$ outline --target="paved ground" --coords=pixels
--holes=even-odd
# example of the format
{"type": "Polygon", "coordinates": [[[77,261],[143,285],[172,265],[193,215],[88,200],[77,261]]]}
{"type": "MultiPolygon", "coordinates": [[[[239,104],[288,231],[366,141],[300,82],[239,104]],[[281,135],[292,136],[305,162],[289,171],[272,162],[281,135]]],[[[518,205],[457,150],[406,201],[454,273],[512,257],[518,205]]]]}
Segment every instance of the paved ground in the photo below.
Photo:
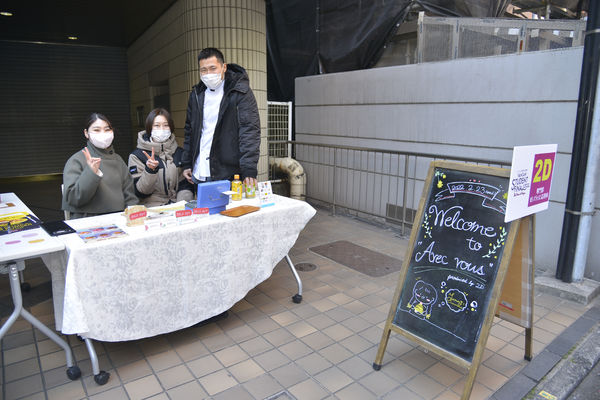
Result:
{"type": "MultiPolygon", "coordinates": [[[[84,345],[71,335],[68,339],[83,374],[82,380],[70,381],[66,378],[64,352],[21,318],[2,341],[1,399],[258,399],[459,399],[467,372],[392,333],[380,371],[373,371],[372,366],[398,277],[398,272],[377,278],[373,278],[313,253],[307,248],[340,240],[345,240],[391,257],[403,259],[408,240],[396,232],[346,217],[334,217],[324,210],[319,211],[301,234],[290,255],[294,262],[315,263],[317,270],[300,273],[304,286],[303,304],[295,304],[290,300],[296,289],[294,280],[285,263],[279,263],[271,276],[232,308],[228,318],[214,323],[142,340],[116,343],[95,343],[102,369],[111,372],[109,383],[99,387],[92,380],[90,362],[84,345]]],[[[529,364],[524,359],[524,329],[502,320],[495,319],[471,397],[475,399],[487,399],[518,384],[529,364]]],[[[534,333],[534,356],[546,355],[547,346],[566,345],[561,335],[582,326],[577,324],[599,302],[586,306],[546,294],[537,294],[535,298],[534,333]]],[[[34,286],[45,284],[51,277],[38,260],[27,267],[26,278],[34,286]]],[[[29,308],[31,312],[52,327],[54,319],[51,299],[29,308]]],[[[1,298],[8,294],[7,279],[0,277],[1,298]]],[[[538,364],[551,365],[536,356],[538,364]]]]}

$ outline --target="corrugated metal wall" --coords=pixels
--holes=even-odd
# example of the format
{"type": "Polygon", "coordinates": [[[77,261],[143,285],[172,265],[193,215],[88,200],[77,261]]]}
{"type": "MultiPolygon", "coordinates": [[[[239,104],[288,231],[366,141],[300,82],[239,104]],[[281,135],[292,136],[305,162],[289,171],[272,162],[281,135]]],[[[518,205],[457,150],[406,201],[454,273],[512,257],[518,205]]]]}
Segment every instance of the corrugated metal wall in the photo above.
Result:
{"type": "MultiPolygon", "coordinates": [[[[558,143],[549,209],[536,215],[536,266],[552,269],[556,267],[565,202],[576,113],[583,47],[556,50],[408,65],[296,78],[296,141],[320,144],[329,144],[505,161],[511,163],[513,146],[558,143]]],[[[369,160],[374,166],[369,169],[387,172],[388,160],[361,158],[361,152],[351,152],[338,158],[338,185],[345,182],[354,183],[345,196],[336,191],[336,200],[340,205],[361,198],[361,207],[374,207],[368,211],[384,209],[388,200],[381,196],[369,197],[364,193],[388,193],[387,181],[377,182],[365,173],[359,174],[351,171],[353,164],[365,169],[369,160]],[[342,169],[349,170],[350,178],[342,173],[342,169]]],[[[322,164],[331,163],[333,152],[318,150],[308,154],[297,151],[296,155],[307,175],[307,194],[324,201],[332,201],[332,168],[322,164]]],[[[588,259],[587,276],[600,271],[600,246],[591,246],[588,259]]],[[[591,236],[591,243],[600,238],[600,218],[595,216],[591,236]]],[[[427,162],[414,167],[416,178],[423,179],[427,172],[427,162]]],[[[422,189],[417,186],[414,195],[418,200],[422,189]]],[[[600,175],[595,179],[600,186],[600,175]]]]}
{"type": "Polygon", "coordinates": [[[125,158],[133,148],[135,143],[131,133],[129,105],[129,89],[126,48],[14,42],[0,41],[0,53],[3,57],[0,66],[0,178],[61,172],[67,159],[85,145],[83,131],[87,116],[92,112],[102,112],[110,119],[115,129],[115,150],[125,158]]]}

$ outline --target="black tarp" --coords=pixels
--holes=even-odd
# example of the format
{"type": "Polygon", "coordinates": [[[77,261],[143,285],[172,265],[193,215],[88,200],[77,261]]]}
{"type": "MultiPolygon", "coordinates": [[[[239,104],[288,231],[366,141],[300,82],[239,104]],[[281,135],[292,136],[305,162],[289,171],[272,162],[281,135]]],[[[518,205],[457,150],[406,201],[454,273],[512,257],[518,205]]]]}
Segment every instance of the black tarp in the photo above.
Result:
{"type": "Polygon", "coordinates": [[[385,44],[392,36],[411,10],[424,10],[436,15],[460,17],[501,17],[511,0],[310,0],[266,0],[267,22],[268,78],[268,99],[275,101],[291,101],[294,97],[294,81],[296,77],[369,68],[376,64],[382,54],[385,44]]]}

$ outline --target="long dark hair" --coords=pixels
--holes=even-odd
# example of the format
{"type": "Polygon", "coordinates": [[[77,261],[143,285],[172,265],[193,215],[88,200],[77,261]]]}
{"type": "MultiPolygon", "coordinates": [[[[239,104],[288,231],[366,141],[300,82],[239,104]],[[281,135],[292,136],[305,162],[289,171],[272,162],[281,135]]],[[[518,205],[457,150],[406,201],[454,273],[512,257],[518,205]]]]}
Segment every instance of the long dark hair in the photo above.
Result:
{"type": "Polygon", "coordinates": [[[89,117],[88,117],[85,130],[88,130],[91,125],[99,119],[102,120],[107,123],[108,126],[112,129],[113,129],[111,122],[109,121],[107,117],[100,113],[93,112],[89,117]]]}
{"type": "Polygon", "coordinates": [[[174,133],[174,123],[169,112],[163,108],[155,108],[149,113],[146,119],[145,124],[145,130],[147,135],[151,135],[153,125],[154,121],[157,116],[161,116],[165,117],[169,125],[171,133],[174,133]]]}

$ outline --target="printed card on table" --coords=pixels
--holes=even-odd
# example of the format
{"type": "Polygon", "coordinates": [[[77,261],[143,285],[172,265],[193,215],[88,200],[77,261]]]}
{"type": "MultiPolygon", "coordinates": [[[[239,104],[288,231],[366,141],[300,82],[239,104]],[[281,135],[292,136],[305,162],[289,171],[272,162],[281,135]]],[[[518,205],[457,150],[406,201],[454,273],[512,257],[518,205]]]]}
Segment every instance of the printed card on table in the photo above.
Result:
{"type": "Polygon", "coordinates": [[[258,185],[259,197],[261,207],[265,207],[270,206],[275,204],[274,194],[273,193],[271,183],[269,180],[264,182],[258,182],[257,185],[258,185]]]}
{"type": "Polygon", "coordinates": [[[111,225],[109,226],[101,226],[92,228],[82,229],[76,231],[80,238],[86,243],[121,237],[128,235],[122,229],[115,225],[111,225]]]}

